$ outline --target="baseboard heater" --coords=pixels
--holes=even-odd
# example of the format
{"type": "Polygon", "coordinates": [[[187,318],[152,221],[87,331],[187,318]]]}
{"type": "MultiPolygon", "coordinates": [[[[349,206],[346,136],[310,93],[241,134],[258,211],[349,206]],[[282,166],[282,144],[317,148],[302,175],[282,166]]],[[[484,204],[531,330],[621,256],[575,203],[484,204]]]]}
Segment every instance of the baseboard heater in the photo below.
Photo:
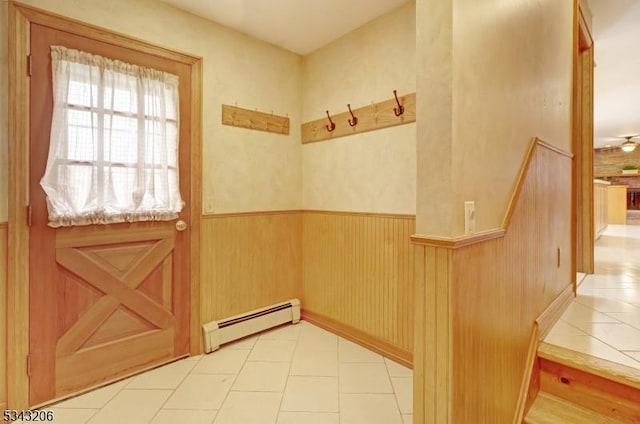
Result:
{"type": "Polygon", "coordinates": [[[208,323],[203,325],[204,346],[206,354],[212,352],[218,349],[221,345],[282,324],[290,322],[295,324],[299,322],[300,318],[300,302],[297,298],[291,300],[248,312],[244,314],[234,316],[221,320],[208,323]]]}

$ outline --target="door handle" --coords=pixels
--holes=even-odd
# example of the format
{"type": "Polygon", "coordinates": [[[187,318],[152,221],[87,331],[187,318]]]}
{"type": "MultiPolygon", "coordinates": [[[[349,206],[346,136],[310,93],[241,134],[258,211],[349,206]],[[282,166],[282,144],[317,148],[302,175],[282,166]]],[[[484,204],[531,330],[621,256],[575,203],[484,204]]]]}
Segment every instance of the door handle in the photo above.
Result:
{"type": "Polygon", "coordinates": [[[176,226],[176,230],[181,232],[187,229],[187,223],[183,220],[178,220],[175,225],[176,226]]]}

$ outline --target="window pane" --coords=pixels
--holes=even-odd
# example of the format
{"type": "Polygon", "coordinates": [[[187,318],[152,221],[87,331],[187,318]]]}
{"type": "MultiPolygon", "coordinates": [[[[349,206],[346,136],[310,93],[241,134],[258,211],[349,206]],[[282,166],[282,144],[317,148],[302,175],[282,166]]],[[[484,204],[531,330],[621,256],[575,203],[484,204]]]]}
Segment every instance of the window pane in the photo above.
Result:
{"type": "Polygon", "coordinates": [[[137,84],[137,80],[135,76],[112,72],[108,72],[105,74],[104,97],[104,108],[112,110],[132,114],[136,114],[138,110],[137,84]]]}
{"type": "Polygon", "coordinates": [[[95,196],[96,174],[96,167],[90,164],[61,164],[60,167],[59,177],[60,189],[63,190],[69,201],[71,210],[76,210],[91,209],[95,208],[97,204],[95,196]],[[74,181],[73,185],[66,184],[67,181],[74,181]]]}
{"type": "Polygon", "coordinates": [[[71,109],[67,111],[68,132],[67,143],[67,157],[69,160],[84,161],[97,161],[97,129],[95,126],[97,119],[97,114],[89,112],[71,109]]]}
{"type": "Polygon", "coordinates": [[[107,211],[115,212],[130,209],[135,206],[135,200],[133,195],[136,179],[136,169],[122,166],[111,166],[105,169],[106,172],[105,185],[111,192],[106,192],[105,199],[109,199],[106,203],[107,211]]]}
{"type": "Polygon", "coordinates": [[[105,115],[105,141],[104,145],[105,151],[105,160],[118,163],[136,163],[138,160],[138,124],[137,119],[133,118],[115,115],[105,115]]]}
{"type": "MultiPolygon", "coordinates": [[[[68,97],[68,103],[70,104],[88,107],[95,106],[97,105],[97,85],[84,82],[78,79],[73,79],[69,82],[68,97]]],[[[83,67],[89,69],[86,65],[83,67]]],[[[81,64],[76,66],[82,66],[81,64]]]]}

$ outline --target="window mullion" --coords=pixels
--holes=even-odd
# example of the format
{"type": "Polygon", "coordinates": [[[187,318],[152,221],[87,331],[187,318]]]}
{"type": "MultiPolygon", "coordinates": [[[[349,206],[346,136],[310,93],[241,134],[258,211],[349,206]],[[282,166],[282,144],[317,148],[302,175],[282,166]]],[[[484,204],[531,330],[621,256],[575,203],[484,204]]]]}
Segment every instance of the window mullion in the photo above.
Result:
{"type": "Polygon", "coordinates": [[[105,129],[104,120],[104,96],[106,88],[104,74],[106,70],[101,68],[99,75],[100,80],[97,89],[97,142],[97,160],[96,164],[97,182],[97,202],[98,210],[104,209],[105,176],[104,173],[104,154],[105,138],[104,133],[105,129]]]}
{"type": "Polygon", "coordinates": [[[138,101],[137,116],[138,134],[137,141],[138,143],[137,148],[138,156],[136,176],[136,182],[134,190],[135,194],[140,193],[140,198],[136,200],[136,206],[141,206],[143,199],[141,194],[145,192],[142,188],[146,186],[145,180],[146,152],[146,144],[145,121],[146,112],[145,101],[145,91],[143,78],[138,73],[137,80],[138,101]]]}

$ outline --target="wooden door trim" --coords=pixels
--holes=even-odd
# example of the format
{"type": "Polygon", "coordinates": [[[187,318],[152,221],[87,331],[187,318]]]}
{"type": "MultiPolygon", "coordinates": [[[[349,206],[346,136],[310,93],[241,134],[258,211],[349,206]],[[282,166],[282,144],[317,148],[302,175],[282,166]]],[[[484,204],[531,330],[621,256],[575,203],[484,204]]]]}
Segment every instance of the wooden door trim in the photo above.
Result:
{"type": "Polygon", "coordinates": [[[202,125],[202,58],[174,51],[157,45],[59,15],[10,1],[9,6],[9,100],[13,107],[9,109],[9,178],[13,183],[9,185],[7,287],[7,339],[12,341],[7,347],[7,402],[10,409],[26,409],[29,405],[29,378],[27,374],[27,359],[29,351],[29,228],[27,224],[27,207],[29,200],[29,96],[30,90],[27,72],[27,56],[30,51],[30,24],[37,24],[165,58],[189,65],[191,70],[191,166],[190,245],[191,249],[190,262],[190,354],[201,353],[200,326],[200,259],[201,177],[202,125]]]}
{"type": "MultiPolygon", "coordinates": [[[[595,232],[594,228],[593,143],[593,65],[594,43],[579,1],[574,0],[573,76],[572,91],[572,141],[574,156],[573,170],[572,221],[572,259],[573,275],[576,271],[588,273],[594,273],[594,254],[595,232]],[[585,82],[589,88],[585,91],[585,82]],[[589,137],[584,137],[586,132],[589,137]]],[[[577,281],[574,285],[574,292],[577,287],[577,281]]]]}

